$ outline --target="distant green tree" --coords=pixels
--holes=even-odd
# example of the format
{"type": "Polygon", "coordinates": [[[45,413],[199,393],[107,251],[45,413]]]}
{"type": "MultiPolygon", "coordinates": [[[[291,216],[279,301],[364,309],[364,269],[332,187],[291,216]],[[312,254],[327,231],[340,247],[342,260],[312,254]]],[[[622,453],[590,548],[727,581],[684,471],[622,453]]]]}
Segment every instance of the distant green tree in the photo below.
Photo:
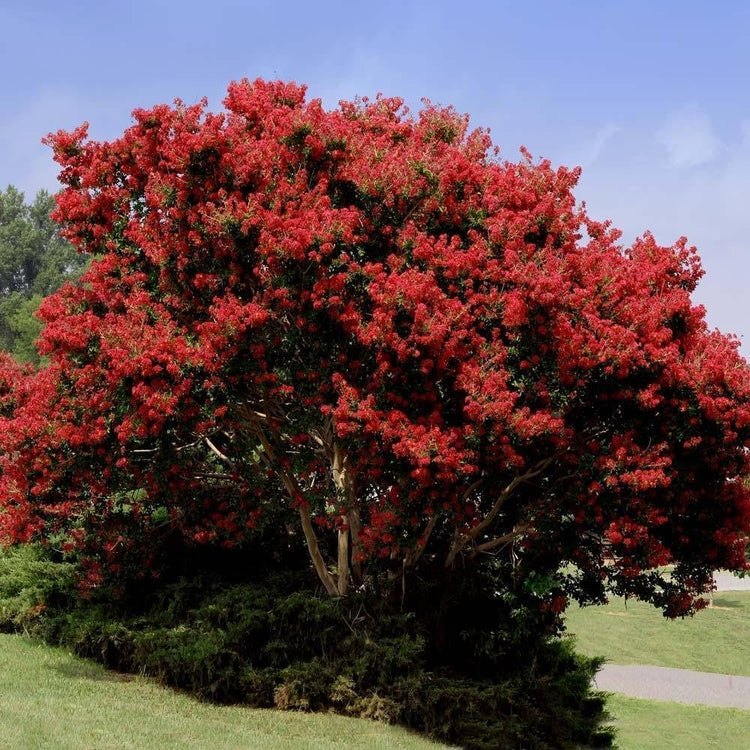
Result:
{"type": "Polygon", "coordinates": [[[18,360],[38,364],[40,359],[33,344],[42,327],[33,315],[42,298],[52,293],[66,281],[77,278],[87,264],[87,259],[76,252],[70,244],[60,237],[58,228],[51,220],[49,215],[54,206],[54,198],[44,190],[39,191],[32,203],[26,203],[23,193],[13,186],[8,186],[5,191],[0,191],[0,349],[9,350],[18,360]]]}

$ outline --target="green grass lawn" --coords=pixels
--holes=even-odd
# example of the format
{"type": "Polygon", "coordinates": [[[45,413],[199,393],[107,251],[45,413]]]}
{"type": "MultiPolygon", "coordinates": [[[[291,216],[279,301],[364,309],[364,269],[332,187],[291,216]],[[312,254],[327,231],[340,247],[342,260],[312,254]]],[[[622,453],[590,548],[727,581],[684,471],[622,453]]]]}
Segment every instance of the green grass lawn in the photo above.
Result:
{"type": "Polygon", "coordinates": [[[699,612],[692,618],[681,620],[667,620],[652,606],[630,600],[614,599],[609,605],[583,608],[572,606],[567,615],[567,630],[575,635],[578,649],[588,655],[601,655],[614,664],[644,664],[730,674],[750,676],[750,592],[721,592],[714,595],[714,606],[699,612]]]}
{"type": "Polygon", "coordinates": [[[750,746],[750,711],[728,708],[721,708],[642,700],[615,694],[608,701],[609,712],[616,718],[614,723],[618,731],[616,740],[617,746],[623,750],[675,750],[717,748],[724,750],[740,750],[750,746]]]}
{"type": "Polygon", "coordinates": [[[160,750],[194,748],[229,749],[252,748],[302,750],[359,748],[412,750],[442,747],[401,729],[377,723],[331,715],[305,714],[203,704],[181,693],[163,688],[145,679],[111,673],[94,663],[76,658],[62,650],[38,644],[20,636],[0,635],[0,747],[17,749],[52,748],[59,750],[87,748],[156,748],[160,750]]]}
{"type": "MultiPolygon", "coordinates": [[[[616,664],[644,664],[750,676],[750,592],[722,592],[714,595],[714,606],[684,620],[668,620],[652,606],[630,600],[615,599],[607,606],[582,608],[572,607],[567,614],[567,629],[576,636],[577,649],[588,655],[599,655],[616,664]]],[[[686,748],[721,748],[725,750],[750,747],[750,711],[644,700],[613,694],[607,702],[618,731],[617,744],[623,750],[682,750],[686,748]]]]}

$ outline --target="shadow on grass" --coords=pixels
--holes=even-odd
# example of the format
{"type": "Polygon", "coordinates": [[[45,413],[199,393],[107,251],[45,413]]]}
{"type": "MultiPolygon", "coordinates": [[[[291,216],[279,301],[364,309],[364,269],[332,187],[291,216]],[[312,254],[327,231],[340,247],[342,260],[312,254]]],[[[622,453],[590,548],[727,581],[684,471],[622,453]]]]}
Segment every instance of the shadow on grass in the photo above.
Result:
{"type": "Polygon", "coordinates": [[[719,596],[714,596],[712,602],[709,606],[709,608],[736,609],[741,609],[743,605],[738,599],[719,596]]]}
{"type": "Polygon", "coordinates": [[[122,673],[109,670],[105,670],[93,664],[75,662],[50,665],[49,668],[61,675],[67,678],[76,679],[82,679],[99,682],[128,682],[134,680],[134,675],[126,673],[122,673]]]}

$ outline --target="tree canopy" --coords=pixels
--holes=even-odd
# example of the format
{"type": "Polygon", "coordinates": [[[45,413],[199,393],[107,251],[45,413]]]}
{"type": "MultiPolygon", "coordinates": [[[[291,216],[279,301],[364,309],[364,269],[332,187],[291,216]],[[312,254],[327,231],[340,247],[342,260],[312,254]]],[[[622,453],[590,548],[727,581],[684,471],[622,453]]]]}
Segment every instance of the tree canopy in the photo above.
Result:
{"type": "Polygon", "coordinates": [[[79,286],[67,286],[44,301],[42,347],[51,364],[36,374],[26,374],[4,359],[0,383],[2,462],[0,528],[5,539],[56,538],[86,554],[88,584],[116,576],[128,558],[149,562],[165,529],[195,544],[252,545],[259,537],[306,546],[321,583],[332,596],[345,595],[349,587],[400,581],[406,593],[412,576],[462,576],[489,560],[508,562],[512,580],[539,580],[548,607],[560,610],[568,597],[597,602],[610,590],[649,600],[672,616],[690,612],[715,568],[743,569],[750,522],[750,494],[746,485],[750,431],[750,372],[735,339],[710,330],[691,296],[702,273],[697,255],[684,238],[664,248],[648,233],[626,248],[618,244],[619,232],[590,218],[572,195],[579,173],[525,156],[518,164],[501,160],[485,134],[451,109],[428,105],[412,117],[399,99],[362,100],[328,111],[296,84],[241,81],[230,86],[222,114],[179,103],[134,111],[134,124],[114,142],[90,141],[85,127],[49,136],[64,186],[55,215],[67,240],[94,260],[79,286]]]}
{"type": "Polygon", "coordinates": [[[55,206],[53,197],[41,190],[32,203],[26,204],[23,193],[9,185],[5,191],[0,191],[0,348],[11,352],[22,361],[39,362],[33,343],[41,329],[41,324],[32,316],[42,299],[56,290],[66,281],[73,279],[80,274],[88,259],[79,253],[66,241],[60,237],[58,227],[49,216],[55,206]]]}

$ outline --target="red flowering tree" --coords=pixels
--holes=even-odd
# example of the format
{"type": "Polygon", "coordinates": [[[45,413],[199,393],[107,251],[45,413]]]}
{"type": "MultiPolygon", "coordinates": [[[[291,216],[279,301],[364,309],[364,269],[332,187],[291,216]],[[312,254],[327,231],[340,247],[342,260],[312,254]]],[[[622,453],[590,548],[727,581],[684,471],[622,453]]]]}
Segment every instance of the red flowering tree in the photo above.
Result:
{"type": "Polygon", "coordinates": [[[578,173],[542,162],[502,163],[483,131],[468,132],[466,117],[431,105],[412,118],[398,98],[342,104],[330,113],[295,84],[244,81],[231,85],[221,115],[181,104],[134,111],[135,124],[114,142],[90,142],[85,127],[49,136],[64,184],[56,215],[68,240],[95,259],[79,286],[69,285],[44,302],[41,349],[51,364],[34,375],[20,373],[3,360],[0,378],[2,461],[0,530],[13,541],[64,535],[64,545],[98,550],[87,565],[90,584],[117,572],[123,558],[164,526],[196,543],[247,544],[264,528],[277,528],[290,540],[304,538],[315,571],[329,595],[388,578],[406,582],[413,573],[460,575],[489,558],[510,560],[517,576],[552,573],[550,607],[564,607],[565,595],[596,601],[607,589],[640,596],[677,615],[690,611],[716,568],[743,569],[750,522],[750,496],[745,483],[750,435],[750,373],[735,339],[710,331],[690,296],[703,271],[685,240],[663,248],[648,234],[624,249],[609,224],[592,221],[572,196],[578,173]],[[668,581],[656,568],[675,565],[668,581]]]}

